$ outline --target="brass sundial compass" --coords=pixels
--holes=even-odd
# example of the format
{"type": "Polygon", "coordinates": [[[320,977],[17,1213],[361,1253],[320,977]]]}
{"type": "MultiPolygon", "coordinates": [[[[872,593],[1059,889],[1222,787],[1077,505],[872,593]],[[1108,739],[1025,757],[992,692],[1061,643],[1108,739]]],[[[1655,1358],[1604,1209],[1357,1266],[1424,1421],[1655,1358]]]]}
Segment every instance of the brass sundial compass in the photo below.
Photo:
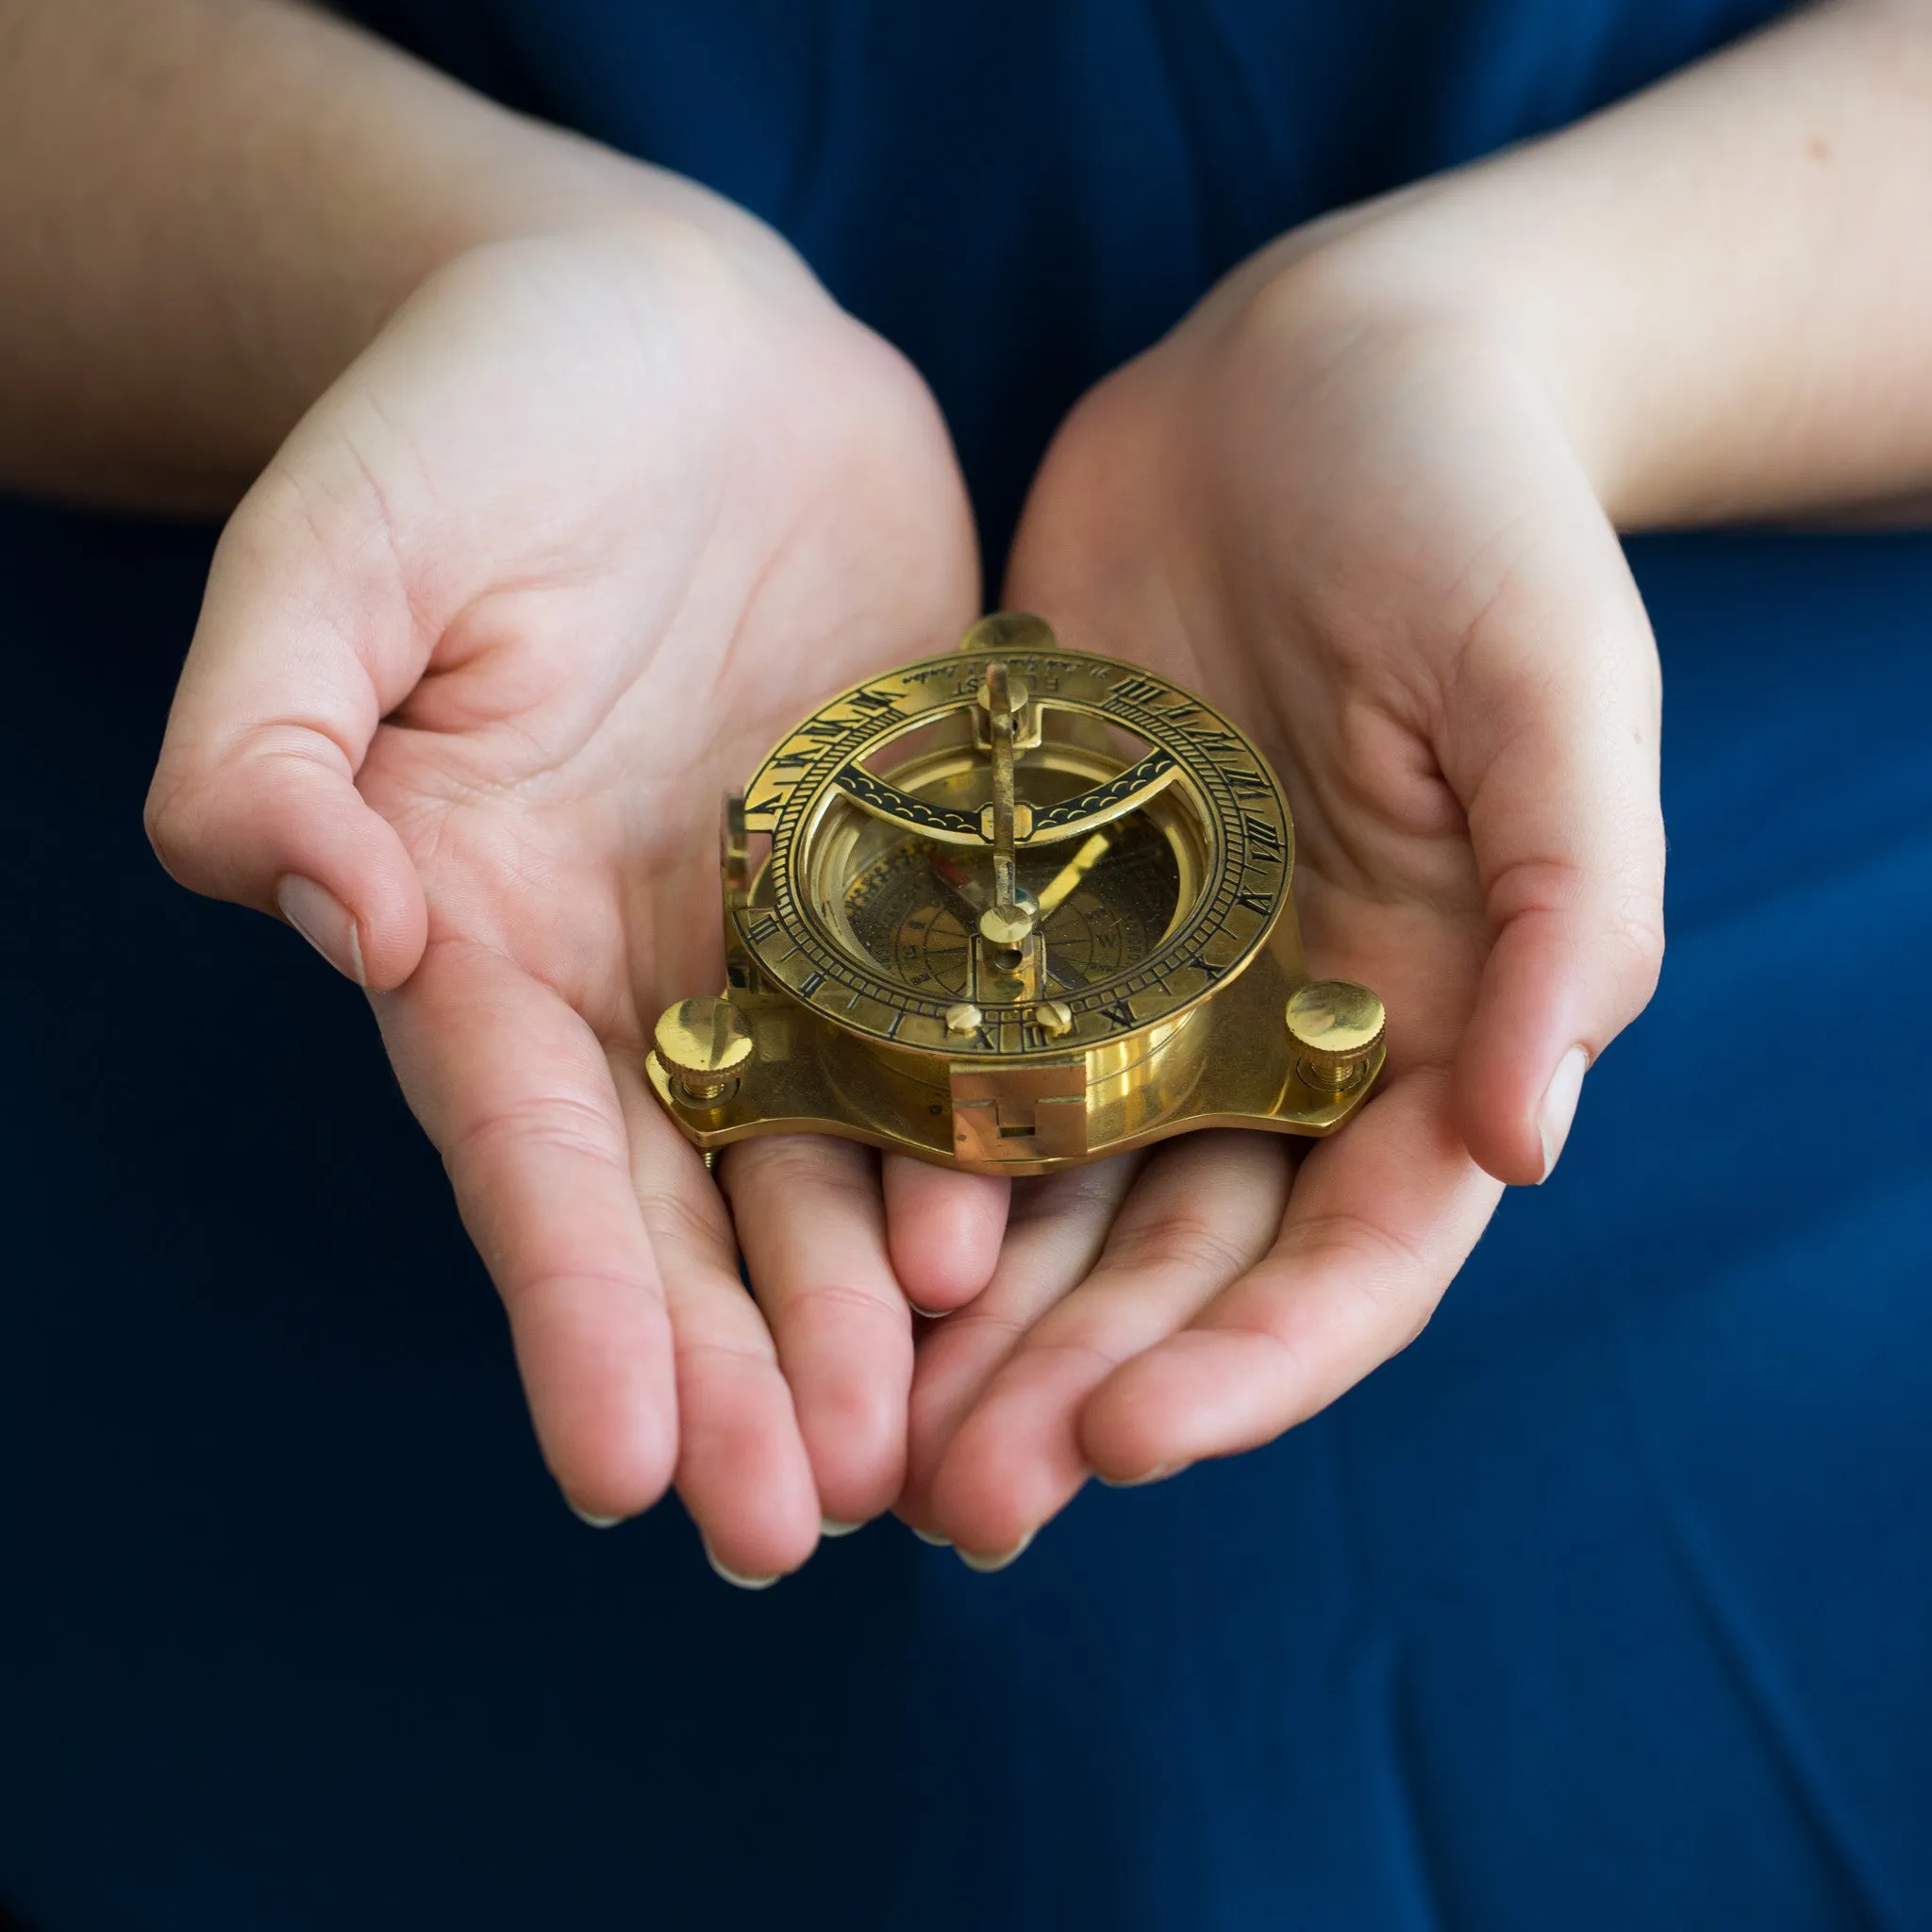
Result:
{"type": "Polygon", "coordinates": [[[685,1136],[708,1153],[755,1134],[827,1132],[956,1167],[1017,1174],[1047,1173],[1197,1128],[1234,1125],[1318,1137],[1336,1129],[1362,1101],[1384,1062],[1382,1003],[1367,988],[1307,978],[1291,896],[1292,830],[1283,789],[1253,745],[1224,718],[1183,689],[1143,669],[1062,649],[1041,619],[1003,613],[978,623],[956,651],[870,680],[834,698],[789,733],[726,809],[723,877],[728,985],[721,997],[681,1000],[658,1020],[648,1076],[685,1136]]]}

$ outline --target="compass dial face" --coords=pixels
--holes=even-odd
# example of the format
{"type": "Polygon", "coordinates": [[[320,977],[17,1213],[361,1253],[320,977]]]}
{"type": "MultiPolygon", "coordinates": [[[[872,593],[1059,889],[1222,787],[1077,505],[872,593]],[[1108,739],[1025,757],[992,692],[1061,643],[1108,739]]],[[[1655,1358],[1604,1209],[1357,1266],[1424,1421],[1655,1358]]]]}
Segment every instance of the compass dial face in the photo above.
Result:
{"type": "Polygon", "coordinates": [[[805,721],[768,758],[746,790],[746,829],[771,837],[771,850],[735,920],[764,980],[858,1035],[949,1058],[1074,1054],[1174,1019],[1244,967],[1260,948],[1288,897],[1291,829],[1280,785],[1250,742],[1227,721],[1184,690],[1130,665],[1055,648],[1031,650],[965,650],[915,664],[841,694],[805,721]],[[995,662],[1024,691],[1026,725],[1009,763],[1016,813],[1009,847],[1018,902],[1032,907],[1043,978],[1023,1000],[991,965],[979,926],[996,895],[993,758],[980,693],[995,662]],[[1072,1024],[1048,1034],[1036,1014],[1044,1000],[1067,1009],[1072,1024]],[[979,1024],[960,1029],[961,1007],[978,1008],[979,1024]]]}
{"type": "MultiPolygon", "coordinates": [[[[1062,998],[1116,978],[1149,957],[1173,922],[1181,895],[1181,869],[1170,838],[1145,814],[1134,813],[1083,841],[1024,852],[1016,865],[1020,886],[1040,905],[1045,968],[1043,997],[1062,998]]],[[[985,997],[974,935],[988,900],[985,868],[959,850],[912,834],[897,840],[853,878],[844,892],[844,921],[862,953],[913,991],[958,1001],[985,997]]]]}

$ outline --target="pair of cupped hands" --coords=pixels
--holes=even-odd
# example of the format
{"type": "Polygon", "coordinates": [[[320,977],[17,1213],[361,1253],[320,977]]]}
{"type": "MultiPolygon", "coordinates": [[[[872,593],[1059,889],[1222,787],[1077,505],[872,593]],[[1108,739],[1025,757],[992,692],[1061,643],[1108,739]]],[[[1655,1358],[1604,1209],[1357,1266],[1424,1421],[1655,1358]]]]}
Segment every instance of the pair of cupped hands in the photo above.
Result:
{"type": "Polygon", "coordinates": [[[1561,1149],[1588,1062],[1649,997],[1661,948],[1656,655],[1619,547],[1544,385],[1501,331],[1391,275],[1367,224],[1290,237],[1231,275],[1173,333],[1080,403],[1047,454],[1018,535],[1003,601],[1048,618],[1064,643],[1155,666],[1230,712],[1283,774],[1298,826],[1296,896],[1313,970],[1375,986],[1391,1013],[1384,1085],[1344,1133],[1321,1144],[1217,1131],[1043,1180],[958,1175],[826,1139],[754,1141],[707,1171],[652,1098],[642,1061],[660,1008],[720,982],[718,801],[801,714],[869,673],[950,647],[977,614],[981,581],[968,504],[939,411],[906,360],[837,308],[786,246],[746,218],[643,208],[471,248],[426,278],[290,435],[223,534],[155,781],[148,824],[163,863],[188,886],[280,914],[369,992],[390,1054],[505,1303],[543,1455],[574,1507],[595,1522],[643,1512],[675,1483],[723,1574],[757,1584],[805,1563],[820,1537],[891,1510],[983,1568],[1008,1559],[1091,1477],[1134,1484],[1262,1443],[1319,1409],[1420,1332],[1506,1183],[1541,1180],[1561,1149]]]}

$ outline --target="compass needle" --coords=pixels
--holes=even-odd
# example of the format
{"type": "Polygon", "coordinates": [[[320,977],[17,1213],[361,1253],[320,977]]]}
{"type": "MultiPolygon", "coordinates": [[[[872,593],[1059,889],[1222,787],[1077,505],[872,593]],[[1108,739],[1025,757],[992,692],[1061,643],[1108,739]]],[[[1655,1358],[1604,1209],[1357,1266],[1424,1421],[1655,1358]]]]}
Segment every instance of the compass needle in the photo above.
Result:
{"type": "Polygon", "coordinates": [[[1072,892],[1082,878],[1109,849],[1113,841],[1108,834],[1095,833],[1087,840],[1074,858],[1039,894],[1039,906],[1041,917],[1050,916],[1072,892]]]}

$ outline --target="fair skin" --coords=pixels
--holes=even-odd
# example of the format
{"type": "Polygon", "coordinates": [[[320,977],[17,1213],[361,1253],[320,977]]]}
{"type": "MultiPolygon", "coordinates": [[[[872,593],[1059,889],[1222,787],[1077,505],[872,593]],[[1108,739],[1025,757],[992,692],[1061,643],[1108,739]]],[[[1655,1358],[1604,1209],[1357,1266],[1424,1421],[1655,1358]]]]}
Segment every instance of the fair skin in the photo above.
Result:
{"type": "Polygon", "coordinates": [[[1648,998],[1662,943],[1655,655],[1614,528],[1903,501],[1932,483],[1932,271],[1913,244],[1932,202],[1932,25],[1921,13],[1849,5],[1798,19],[1559,137],[1296,232],[1236,271],[1167,339],[1089,397],[1048,454],[1016,546],[1007,602],[1047,615],[1070,642],[1157,664],[1230,709],[1278,762],[1296,808],[1300,908],[1316,967],[1377,985],[1392,1011],[1390,1078],[1349,1132],[1306,1155],[1258,1136],[1213,1135],[1018,1191],[1009,1226],[1004,1187],[803,1140],[735,1151],[714,1188],[638,1079],[649,1016],[715,971],[714,800],[818,696],[957,636],[977,597],[969,516],[938,414],[900,358],[837,310],[776,237],[700,189],[493,109],[363,37],[272,0],[107,0],[58,9],[0,0],[0,480],[102,501],[207,508],[244,493],[223,539],[150,802],[157,849],[183,882],[286,918],[370,992],[388,1045],[506,1301],[543,1454],[576,1507],[602,1519],[645,1509],[674,1479],[725,1572],[758,1581],[798,1566],[820,1529],[891,1507],[986,1561],[1017,1550],[1092,1474],[1135,1481],[1268,1441],[1413,1339],[1509,1183],[1540,1180],[1562,1148],[1583,1070],[1648,998]],[[758,1295],[738,1289],[733,1225],[758,1295]]]}

